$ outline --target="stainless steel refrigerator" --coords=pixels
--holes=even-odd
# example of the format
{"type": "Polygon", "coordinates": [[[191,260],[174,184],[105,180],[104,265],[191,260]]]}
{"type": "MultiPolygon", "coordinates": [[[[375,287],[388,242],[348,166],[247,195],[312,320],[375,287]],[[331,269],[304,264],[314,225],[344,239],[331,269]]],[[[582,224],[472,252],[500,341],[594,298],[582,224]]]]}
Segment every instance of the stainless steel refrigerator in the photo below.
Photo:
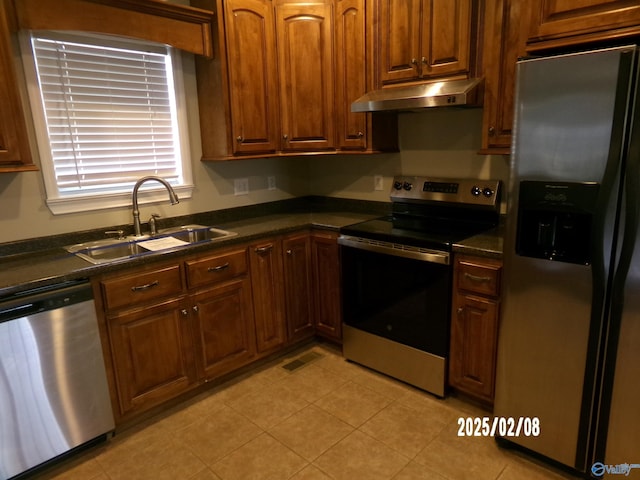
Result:
{"type": "Polygon", "coordinates": [[[638,47],[632,46],[525,60],[518,62],[514,133],[506,233],[504,291],[499,339],[495,403],[495,416],[539,418],[540,435],[506,432],[501,438],[595,478],[620,476],[627,467],[630,478],[640,478],[640,233],[638,229],[640,206],[640,102],[638,96],[638,47]]]}

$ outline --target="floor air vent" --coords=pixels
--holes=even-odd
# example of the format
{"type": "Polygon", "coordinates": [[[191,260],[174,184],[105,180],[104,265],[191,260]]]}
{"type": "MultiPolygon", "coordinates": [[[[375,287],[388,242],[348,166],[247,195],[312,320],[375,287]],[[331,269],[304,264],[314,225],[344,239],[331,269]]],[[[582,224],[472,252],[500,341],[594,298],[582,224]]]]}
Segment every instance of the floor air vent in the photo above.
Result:
{"type": "Polygon", "coordinates": [[[322,357],[323,355],[319,353],[315,352],[310,352],[301,356],[282,366],[286,371],[292,372],[299,368],[300,368],[322,357]]]}

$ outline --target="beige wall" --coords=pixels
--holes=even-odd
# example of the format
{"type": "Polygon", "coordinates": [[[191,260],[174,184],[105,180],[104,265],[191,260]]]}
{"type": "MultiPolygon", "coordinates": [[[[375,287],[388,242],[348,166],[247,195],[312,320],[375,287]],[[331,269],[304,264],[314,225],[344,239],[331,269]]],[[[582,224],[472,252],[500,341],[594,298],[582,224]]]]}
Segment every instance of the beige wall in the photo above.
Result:
{"type": "Polygon", "coordinates": [[[309,161],[310,190],[315,194],[339,197],[383,201],[388,201],[392,178],[395,174],[414,175],[428,175],[436,177],[464,177],[507,180],[509,169],[507,157],[478,155],[481,143],[482,109],[431,109],[418,113],[403,113],[399,115],[399,133],[400,153],[371,156],[337,156],[309,161]],[[374,179],[375,175],[383,175],[383,191],[374,191],[374,179]]]}
{"type": "MultiPolygon", "coordinates": [[[[173,207],[166,202],[141,207],[143,221],[153,211],[165,216],[174,216],[272,201],[311,194],[367,200],[388,201],[392,177],[396,174],[412,174],[507,179],[508,165],[505,157],[477,155],[480,145],[481,109],[438,109],[417,113],[401,114],[399,119],[400,153],[368,156],[316,156],[280,159],[264,159],[204,164],[198,160],[201,154],[193,58],[185,54],[185,81],[188,97],[188,111],[193,171],[195,187],[193,197],[173,207]],[[233,180],[240,177],[249,177],[250,195],[238,196],[233,195],[233,180]],[[384,187],[383,191],[374,191],[374,175],[383,175],[384,187]],[[275,175],[277,188],[271,192],[267,188],[268,175],[275,175]]],[[[24,173],[0,175],[0,243],[43,236],[131,223],[131,210],[125,207],[87,213],[52,215],[44,201],[44,186],[39,172],[24,173]]],[[[37,159],[37,147],[33,148],[37,159]]]]}

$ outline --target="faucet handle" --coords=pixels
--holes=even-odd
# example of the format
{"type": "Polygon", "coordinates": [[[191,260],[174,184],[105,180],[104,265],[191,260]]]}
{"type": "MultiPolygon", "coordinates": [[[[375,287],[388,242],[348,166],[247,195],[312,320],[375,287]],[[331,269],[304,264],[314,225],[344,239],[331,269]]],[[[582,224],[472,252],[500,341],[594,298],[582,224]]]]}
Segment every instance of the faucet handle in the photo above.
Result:
{"type": "Polygon", "coordinates": [[[111,235],[116,234],[118,239],[120,240],[124,239],[124,231],[122,230],[109,230],[104,232],[106,236],[107,235],[111,235]]]}
{"type": "Polygon", "coordinates": [[[150,233],[151,235],[155,235],[157,234],[156,221],[157,218],[161,218],[161,215],[157,214],[158,213],[153,213],[150,218],[148,224],[149,222],[150,233]]]}

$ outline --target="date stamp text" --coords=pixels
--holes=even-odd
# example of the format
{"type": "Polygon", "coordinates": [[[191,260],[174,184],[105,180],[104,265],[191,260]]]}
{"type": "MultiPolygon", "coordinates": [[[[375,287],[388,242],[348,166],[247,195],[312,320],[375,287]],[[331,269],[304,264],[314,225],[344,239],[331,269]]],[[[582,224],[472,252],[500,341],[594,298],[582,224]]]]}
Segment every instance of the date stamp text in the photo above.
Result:
{"type": "Polygon", "coordinates": [[[457,435],[461,437],[476,437],[480,436],[487,437],[518,437],[522,436],[531,437],[536,437],[540,435],[541,428],[539,418],[535,417],[459,417],[457,422],[458,424],[458,431],[457,435]]]}

